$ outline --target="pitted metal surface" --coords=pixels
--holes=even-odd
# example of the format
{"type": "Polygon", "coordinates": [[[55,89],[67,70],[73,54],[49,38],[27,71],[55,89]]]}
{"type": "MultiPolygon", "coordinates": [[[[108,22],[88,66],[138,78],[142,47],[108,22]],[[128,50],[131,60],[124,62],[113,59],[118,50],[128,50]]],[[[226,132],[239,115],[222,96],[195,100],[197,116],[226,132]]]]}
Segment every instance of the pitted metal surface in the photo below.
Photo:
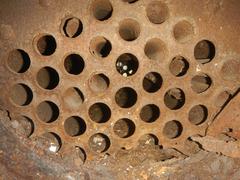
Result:
{"type": "Polygon", "coordinates": [[[11,112],[12,119],[24,116],[31,121],[29,138],[37,142],[41,136],[50,141],[49,151],[65,155],[77,146],[89,160],[100,154],[113,154],[122,148],[129,149],[136,147],[142,137],[151,134],[165,148],[174,148],[186,154],[185,143],[188,138],[196,134],[205,135],[207,128],[212,122],[223,106],[239,88],[240,79],[238,75],[240,67],[239,44],[238,38],[240,29],[238,9],[240,5],[237,0],[225,1],[174,1],[140,0],[132,2],[109,0],[50,1],[5,1],[1,3],[0,39],[1,97],[1,106],[11,112]],[[7,13],[14,8],[16,13],[7,13]]]}

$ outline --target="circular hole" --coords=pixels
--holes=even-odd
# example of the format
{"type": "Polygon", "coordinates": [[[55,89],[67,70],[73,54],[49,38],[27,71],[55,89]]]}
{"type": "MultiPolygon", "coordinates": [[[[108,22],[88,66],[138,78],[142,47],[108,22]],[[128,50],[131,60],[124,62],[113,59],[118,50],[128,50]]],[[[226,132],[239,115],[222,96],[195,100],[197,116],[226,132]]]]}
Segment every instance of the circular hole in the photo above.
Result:
{"type": "Polygon", "coordinates": [[[150,93],[153,93],[157,91],[161,88],[162,82],[162,78],[160,74],[156,72],[151,72],[147,74],[144,77],[143,82],[143,86],[144,90],[150,93]]]}
{"type": "Polygon", "coordinates": [[[121,138],[127,138],[133,135],[135,131],[135,124],[129,119],[123,118],[125,119],[121,119],[116,122],[113,127],[113,130],[116,135],[121,138]]]}
{"type": "Polygon", "coordinates": [[[71,109],[78,109],[82,104],[84,100],[84,97],[82,93],[78,88],[74,87],[67,89],[65,92],[63,97],[64,99],[65,104],[71,109]]]}
{"type": "Polygon", "coordinates": [[[152,60],[159,61],[163,60],[165,58],[167,50],[166,49],[165,43],[159,39],[155,38],[154,38],[150,40],[146,43],[144,50],[147,57],[152,60]]]}
{"type": "Polygon", "coordinates": [[[30,65],[30,59],[27,53],[24,51],[20,49],[16,49],[18,50],[14,50],[10,52],[8,57],[7,66],[13,71],[17,73],[23,73],[27,71],[29,69],[30,65]]]}
{"type": "Polygon", "coordinates": [[[13,120],[13,126],[17,128],[17,130],[16,128],[17,132],[25,137],[30,137],[33,133],[34,129],[34,125],[33,121],[29,118],[25,116],[19,116],[21,117],[17,117],[15,122],[13,120]],[[16,123],[17,121],[17,124],[14,123],[16,123]]]}
{"type": "Polygon", "coordinates": [[[134,89],[133,89],[129,87],[124,87],[120,89],[119,89],[115,95],[115,100],[118,105],[123,108],[129,108],[131,107],[136,103],[137,99],[137,94],[134,89]]]}
{"type": "Polygon", "coordinates": [[[173,33],[174,37],[178,42],[182,43],[186,42],[192,38],[194,34],[194,28],[191,23],[185,20],[183,20],[179,22],[174,26],[173,33]]]}
{"type": "MultiPolygon", "coordinates": [[[[61,157],[65,164],[71,164],[75,166],[80,166],[84,164],[87,158],[87,155],[85,151],[82,147],[78,146],[70,145],[67,149],[66,151],[62,151],[61,153],[61,157]]],[[[80,175],[78,179],[86,179],[85,176],[84,172],[83,174],[80,175]]]]}
{"type": "Polygon", "coordinates": [[[80,55],[76,54],[71,54],[67,56],[64,61],[64,66],[66,70],[69,74],[76,75],[80,74],[83,70],[85,65],[83,58],[80,55]]]}
{"type": "Polygon", "coordinates": [[[163,131],[163,135],[170,139],[173,139],[179,137],[181,135],[183,128],[180,122],[175,120],[174,120],[167,122],[164,126],[163,131]]]}
{"type": "Polygon", "coordinates": [[[107,151],[110,146],[110,139],[105,135],[101,133],[97,133],[97,134],[92,135],[89,139],[88,143],[90,148],[93,152],[100,153],[107,151]]]}
{"type": "Polygon", "coordinates": [[[185,101],[185,97],[184,93],[181,89],[177,88],[173,88],[169,90],[165,93],[164,98],[164,102],[167,107],[172,110],[176,110],[181,108],[184,105],[185,101]]]}
{"type": "Polygon", "coordinates": [[[59,81],[59,76],[56,70],[50,67],[44,67],[40,69],[37,74],[37,81],[40,86],[45,89],[51,90],[55,88],[58,85],[59,81]]]}
{"type": "Polygon", "coordinates": [[[57,46],[56,41],[54,37],[50,35],[44,35],[38,39],[37,44],[37,48],[40,54],[44,56],[48,56],[52,55],[55,51],[57,46]]]}
{"type": "Polygon", "coordinates": [[[33,94],[32,91],[27,85],[23,84],[16,84],[11,88],[10,93],[10,98],[14,104],[15,103],[17,105],[21,106],[25,106],[30,104],[33,98],[33,94]]]}
{"type": "Polygon", "coordinates": [[[183,57],[181,56],[178,56],[174,57],[169,66],[169,69],[172,74],[177,77],[179,77],[185,75],[188,70],[189,66],[189,65],[188,61],[183,57]]]}
{"type": "Polygon", "coordinates": [[[109,0],[95,0],[92,5],[92,9],[94,17],[98,20],[101,21],[107,20],[108,19],[112,16],[113,8],[109,0]]]}
{"type": "Polygon", "coordinates": [[[207,40],[203,40],[199,42],[198,42],[194,49],[194,54],[195,58],[199,63],[204,64],[210,62],[215,56],[215,47],[213,43],[207,40]]]}
{"type": "Polygon", "coordinates": [[[122,76],[127,77],[132,75],[136,73],[138,69],[139,63],[138,64],[138,60],[134,55],[127,53],[120,55],[117,60],[116,63],[116,68],[117,70],[122,76]]]}
{"type": "Polygon", "coordinates": [[[211,85],[212,83],[211,78],[205,74],[200,74],[202,75],[197,75],[192,78],[191,81],[191,87],[194,92],[199,93],[205,92],[211,85]]]}
{"type": "Polygon", "coordinates": [[[123,2],[128,2],[130,4],[137,2],[139,0],[123,0],[123,2]]]}
{"type": "Polygon", "coordinates": [[[112,46],[110,41],[104,37],[100,36],[93,38],[90,43],[90,52],[96,57],[103,58],[107,57],[110,53],[112,49],[112,46]]]}
{"type": "Polygon", "coordinates": [[[74,17],[70,18],[69,18],[65,20],[64,21],[63,25],[62,29],[63,27],[63,32],[65,36],[70,38],[74,38],[80,35],[83,29],[83,27],[82,23],[78,18],[74,17]]]}
{"type": "Polygon", "coordinates": [[[59,151],[62,145],[61,139],[56,133],[50,132],[48,132],[41,135],[42,136],[35,137],[35,141],[37,142],[38,146],[43,148],[44,149],[45,149],[50,152],[55,153],[59,151]]]}
{"type": "Polygon", "coordinates": [[[159,106],[157,106],[153,104],[149,104],[147,105],[146,105],[141,109],[140,116],[141,119],[146,122],[150,122],[148,123],[156,121],[159,117],[160,115],[160,111],[158,107],[159,106]]]}
{"type": "Polygon", "coordinates": [[[44,101],[40,103],[37,107],[37,114],[41,121],[42,120],[43,122],[50,123],[54,121],[58,118],[59,114],[59,109],[57,105],[50,101],[44,101]]]}
{"type": "Polygon", "coordinates": [[[103,74],[96,74],[92,76],[89,81],[89,86],[92,91],[96,93],[101,93],[105,91],[106,91],[109,86],[109,82],[110,84],[108,77],[103,74]]]}
{"type": "Polygon", "coordinates": [[[208,115],[208,111],[206,107],[202,105],[197,105],[193,107],[192,107],[190,111],[189,110],[188,118],[191,123],[195,125],[198,125],[202,123],[206,120],[208,115]]]}
{"type": "Polygon", "coordinates": [[[79,158],[80,158],[83,163],[86,161],[87,157],[86,153],[84,149],[78,146],[75,147],[76,157],[79,158]]]}
{"type": "Polygon", "coordinates": [[[92,105],[89,109],[89,116],[94,122],[101,123],[107,122],[110,119],[111,115],[111,111],[110,109],[106,104],[102,103],[96,103],[92,105]]]}
{"type": "Polygon", "coordinates": [[[158,1],[152,1],[152,2],[148,4],[146,10],[147,16],[150,22],[154,24],[160,24],[164,22],[168,19],[169,15],[169,10],[166,4],[162,2],[158,1]]]}
{"type": "Polygon", "coordinates": [[[86,130],[86,125],[85,121],[81,118],[77,116],[72,116],[65,120],[64,125],[65,132],[70,136],[73,136],[71,137],[82,135],[86,130]]]}
{"type": "Polygon", "coordinates": [[[138,139],[139,144],[144,145],[157,145],[159,142],[158,138],[154,135],[152,134],[144,134],[146,135],[142,135],[139,139],[139,141],[138,139]]]}
{"type": "Polygon", "coordinates": [[[132,19],[126,19],[122,21],[121,20],[119,27],[119,33],[122,39],[126,40],[127,41],[132,41],[138,38],[140,33],[140,26],[138,22],[132,19]]]}

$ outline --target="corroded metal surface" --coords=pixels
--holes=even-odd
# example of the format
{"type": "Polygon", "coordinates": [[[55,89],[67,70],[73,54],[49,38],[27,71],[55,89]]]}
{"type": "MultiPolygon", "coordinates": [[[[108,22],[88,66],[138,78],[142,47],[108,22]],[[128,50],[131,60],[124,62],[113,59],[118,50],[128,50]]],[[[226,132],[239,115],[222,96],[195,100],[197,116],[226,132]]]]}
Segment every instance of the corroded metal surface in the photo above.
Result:
{"type": "Polygon", "coordinates": [[[1,121],[0,132],[1,137],[0,140],[0,167],[1,173],[0,178],[3,179],[15,178],[20,179],[33,179],[40,178],[40,179],[48,177],[49,178],[57,177],[66,178],[72,174],[77,170],[77,174],[75,177],[84,178],[84,176],[87,176],[86,172],[81,168],[68,165],[62,161],[60,157],[47,154],[45,150],[39,145],[28,140],[21,134],[16,133],[16,129],[12,127],[10,119],[7,112],[3,111],[0,111],[0,117],[1,121]]]}
{"type": "Polygon", "coordinates": [[[240,97],[238,93],[233,100],[232,100],[215,120],[209,128],[207,134],[213,136],[217,137],[222,133],[228,134],[228,135],[237,139],[239,139],[240,137],[239,120],[240,122],[240,97]]]}
{"type": "MultiPolygon", "coordinates": [[[[212,0],[204,1],[194,0],[180,1],[166,0],[158,1],[154,0],[122,1],[109,0],[71,1],[42,0],[26,1],[2,0],[0,10],[0,88],[1,94],[0,99],[1,107],[9,111],[12,120],[18,119],[13,126],[17,128],[19,123],[32,143],[42,142],[52,152],[57,152],[58,156],[66,157],[73,152],[78,154],[83,160],[87,159],[92,160],[100,155],[113,154],[121,149],[130,149],[136,147],[142,139],[149,140],[154,139],[165,148],[174,148],[183,153],[188,154],[187,139],[196,134],[204,136],[217,115],[228,114],[232,110],[222,110],[238,90],[240,82],[239,75],[240,63],[240,43],[237,39],[240,31],[240,23],[239,13],[240,3],[236,0],[212,0]]],[[[234,107],[239,105],[237,99],[234,107]]],[[[223,119],[221,125],[227,122],[223,119]]]]}
{"type": "MultiPolygon", "coordinates": [[[[206,128],[221,108],[212,103],[218,99],[218,93],[229,91],[230,95],[238,86],[239,80],[236,76],[239,58],[239,42],[235,40],[239,31],[238,23],[239,19],[235,10],[239,5],[238,1],[224,2],[206,1],[199,2],[189,1],[185,3],[165,1],[161,2],[138,1],[130,4],[122,1],[98,1],[53,1],[46,7],[36,1],[26,4],[22,2],[3,2],[2,15],[14,5],[18,16],[6,15],[1,21],[1,35],[4,45],[1,49],[2,89],[1,99],[4,107],[16,116],[22,115],[32,119],[34,126],[32,137],[39,136],[47,132],[53,132],[61,141],[60,151],[77,146],[81,147],[90,158],[96,151],[112,153],[122,147],[129,149],[137,145],[139,139],[146,134],[152,134],[156,136],[161,144],[167,147],[174,147],[184,152],[183,142],[192,135],[197,134],[204,135],[206,128]],[[160,113],[153,122],[144,122],[140,116],[142,107],[149,104],[155,104],[160,113]],[[19,64],[14,64],[20,57],[29,56],[29,64],[18,71],[19,64]],[[187,64],[176,63],[169,67],[171,60],[178,56],[182,56],[187,64]],[[123,120],[119,124],[115,123],[122,118],[128,118],[131,125],[127,124],[125,130],[123,120]],[[129,133],[129,127],[133,132],[127,138],[123,138],[116,132],[129,133]],[[90,140],[107,147],[91,147],[90,140]],[[22,49],[26,54],[17,55],[16,49],[22,49]],[[176,71],[180,76],[175,77],[170,71],[176,71]],[[103,103],[96,105],[91,112],[91,106],[96,103],[103,103]],[[122,65],[123,70],[119,69],[114,68],[122,65]],[[190,112],[195,105],[202,105],[197,107],[190,112]],[[231,36],[226,36],[227,32],[231,32],[231,36]],[[115,125],[120,129],[113,130],[115,125]],[[81,11],[77,8],[81,3],[81,11]],[[126,54],[122,57],[124,53],[133,54],[130,56],[126,54]],[[194,117],[200,115],[200,120],[194,117]],[[103,119],[103,123],[96,122],[103,119]],[[230,26],[223,23],[236,25],[230,26]],[[31,15],[27,9],[31,9],[31,15]],[[70,117],[74,118],[66,122],[70,117]],[[232,70],[229,76],[229,69],[232,70]],[[136,61],[137,65],[132,62],[136,61]]],[[[146,118],[151,118],[155,112],[151,108],[145,112],[146,118]]]]}

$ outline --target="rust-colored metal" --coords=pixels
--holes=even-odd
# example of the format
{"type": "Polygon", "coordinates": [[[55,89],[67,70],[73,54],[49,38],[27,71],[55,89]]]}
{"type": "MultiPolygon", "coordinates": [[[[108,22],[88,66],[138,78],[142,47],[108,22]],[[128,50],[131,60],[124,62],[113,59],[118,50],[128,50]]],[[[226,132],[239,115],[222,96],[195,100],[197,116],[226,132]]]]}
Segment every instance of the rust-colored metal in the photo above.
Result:
{"type": "Polygon", "coordinates": [[[225,133],[234,138],[239,139],[240,137],[239,120],[240,122],[240,95],[238,94],[237,94],[226,107],[222,110],[221,114],[217,117],[209,128],[207,132],[208,135],[218,137],[220,134],[225,133]]]}
{"type": "MultiPolygon", "coordinates": [[[[12,119],[17,119],[22,116],[30,118],[35,126],[30,138],[33,142],[38,141],[39,137],[50,138],[46,133],[52,132],[55,138],[50,150],[66,157],[73,148],[79,147],[90,161],[100,154],[113,154],[122,148],[129,149],[136,147],[143,136],[151,134],[158,139],[160,144],[165,148],[174,148],[188,155],[185,144],[188,138],[197,134],[204,136],[213,122],[221,121],[222,126],[213,124],[213,131],[219,131],[229,120],[215,120],[216,115],[227,114],[231,112],[231,108],[222,110],[230,99],[237,91],[239,87],[240,52],[239,48],[240,16],[239,12],[240,4],[238,0],[211,0],[207,1],[191,0],[184,1],[154,0],[140,0],[132,2],[110,0],[72,1],[41,0],[27,1],[3,0],[1,4],[0,11],[0,89],[1,93],[0,100],[2,109],[7,109],[12,119]],[[21,59],[26,63],[22,66],[21,59]],[[141,112],[146,105],[148,106],[141,112]]],[[[235,109],[240,106],[235,96],[232,103],[235,109]]],[[[233,124],[237,122],[237,115],[231,115],[233,124]]]]}
{"type": "Polygon", "coordinates": [[[202,149],[203,148],[208,151],[219,153],[221,153],[227,156],[235,158],[239,158],[240,156],[239,149],[240,151],[239,142],[240,141],[227,141],[221,140],[211,136],[207,136],[203,137],[195,137],[191,138],[195,141],[196,141],[202,145],[202,149]]]}

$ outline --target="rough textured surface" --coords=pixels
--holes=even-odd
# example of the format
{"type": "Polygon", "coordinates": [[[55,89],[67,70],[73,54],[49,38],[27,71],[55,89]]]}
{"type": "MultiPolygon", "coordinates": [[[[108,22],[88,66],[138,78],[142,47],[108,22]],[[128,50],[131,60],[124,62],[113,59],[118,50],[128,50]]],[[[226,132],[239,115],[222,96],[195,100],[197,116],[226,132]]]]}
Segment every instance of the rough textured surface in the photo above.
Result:
{"type": "MultiPolygon", "coordinates": [[[[92,159],[96,154],[89,145],[95,134],[100,133],[104,135],[106,147],[101,150],[107,153],[112,154],[121,148],[132,148],[138,145],[138,140],[144,135],[151,134],[156,136],[161,144],[168,148],[175,148],[187,154],[184,144],[187,138],[196,134],[205,135],[208,126],[223,108],[213,102],[218,100],[218,94],[226,91],[230,94],[234,94],[239,85],[238,81],[239,41],[235,41],[239,34],[239,2],[235,0],[227,1],[183,1],[164,1],[160,3],[151,3],[147,0],[140,0],[130,4],[126,2],[105,0],[93,1],[36,1],[13,1],[2,1],[0,14],[1,18],[1,43],[5,43],[0,53],[1,63],[1,100],[3,107],[12,112],[12,117],[21,115],[32,119],[35,127],[32,136],[41,136],[46,133],[54,133],[61,141],[61,152],[79,145],[86,153],[88,158],[92,159]],[[11,54],[17,49],[22,49],[29,56],[30,65],[23,73],[21,68],[18,73],[12,71],[18,67],[8,63],[18,57],[11,54]],[[175,67],[180,71],[187,67],[187,73],[176,77],[171,74],[168,65],[174,57],[182,55],[187,63],[184,68],[175,67]],[[156,119],[146,123],[139,116],[142,108],[149,104],[155,104],[160,110],[159,117],[152,112],[156,119]],[[196,125],[188,120],[190,109],[199,104],[206,107],[206,118],[200,109],[195,116],[203,116],[196,125]],[[125,129],[122,125],[118,131],[123,131],[118,135],[114,129],[117,121],[123,118],[127,118],[132,121],[125,129]],[[89,114],[92,105],[101,102],[104,106],[96,106],[89,114]],[[128,133],[130,127],[128,138],[122,138],[120,134],[128,133]],[[124,86],[132,89],[123,89],[123,93],[118,93],[124,86]],[[16,15],[7,12],[14,9],[16,15]],[[75,118],[67,124],[66,119],[75,118]],[[226,36],[230,31],[232,36],[226,36]],[[115,62],[120,59],[119,65],[115,62]],[[148,13],[149,7],[152,12],[148,13]]],[[[146,112],[151,117],[151,110],[146,112]]]]}
{"type": "Polygon", "coordinates": [[[140,0],[134,1],[116,0],[31,0],[2,0],[0,10],[0,106],[1,110],[0,133],[0,169],[2,178],[33,179],[55,178],[70,179],[120,179],[170,179],[237,179],[239,175],[239,160],[217,154],[222,153],[227,156],[238,157],[239,121],[239,97],[240,41],[238,41],[240,29],[240,2],[236,0],[188,0],[184,1],[170,0],[140,0]],[[141,145],[142,136],[150,134],[151,138],[141,145]],[[211,135],[211,139],[204,135],[211,135]]]}
{"type": "Polygon", "coordinates": [[[161,178],[162,179],[238,179],[240,174],[239,168],[240,164],[240,160],[228,157],[211,152],[201,151],[187,158],[179,157],[179,153],[175,153],[177,158],[171,159],[173,155],[166,156],[166,152],[157,150],[158,148],[150,145],[126,152],[124,150],[115,157],[107,156],[102,159],[96,160],[91,162],[87,162],[83,167],[71,164],[67,164],[65,160],[58,156],[50,154],[39,147],[34,146],[30,141],[22,139],[21,141],[12,128],[6,112],[1,111],[1,122],[0,131],[1,135],[0,152],[0,167],[1,175],[0,177],[4,179],[14,178],[21,179],[43,179],[47,178],[76,179],[81,179],[85,180],[92,179],[116,179],[122,179],[128,177],[128,179],[153,180],[161,178]],[[166,160],[163,162],[160,160],[166,160]]]}

